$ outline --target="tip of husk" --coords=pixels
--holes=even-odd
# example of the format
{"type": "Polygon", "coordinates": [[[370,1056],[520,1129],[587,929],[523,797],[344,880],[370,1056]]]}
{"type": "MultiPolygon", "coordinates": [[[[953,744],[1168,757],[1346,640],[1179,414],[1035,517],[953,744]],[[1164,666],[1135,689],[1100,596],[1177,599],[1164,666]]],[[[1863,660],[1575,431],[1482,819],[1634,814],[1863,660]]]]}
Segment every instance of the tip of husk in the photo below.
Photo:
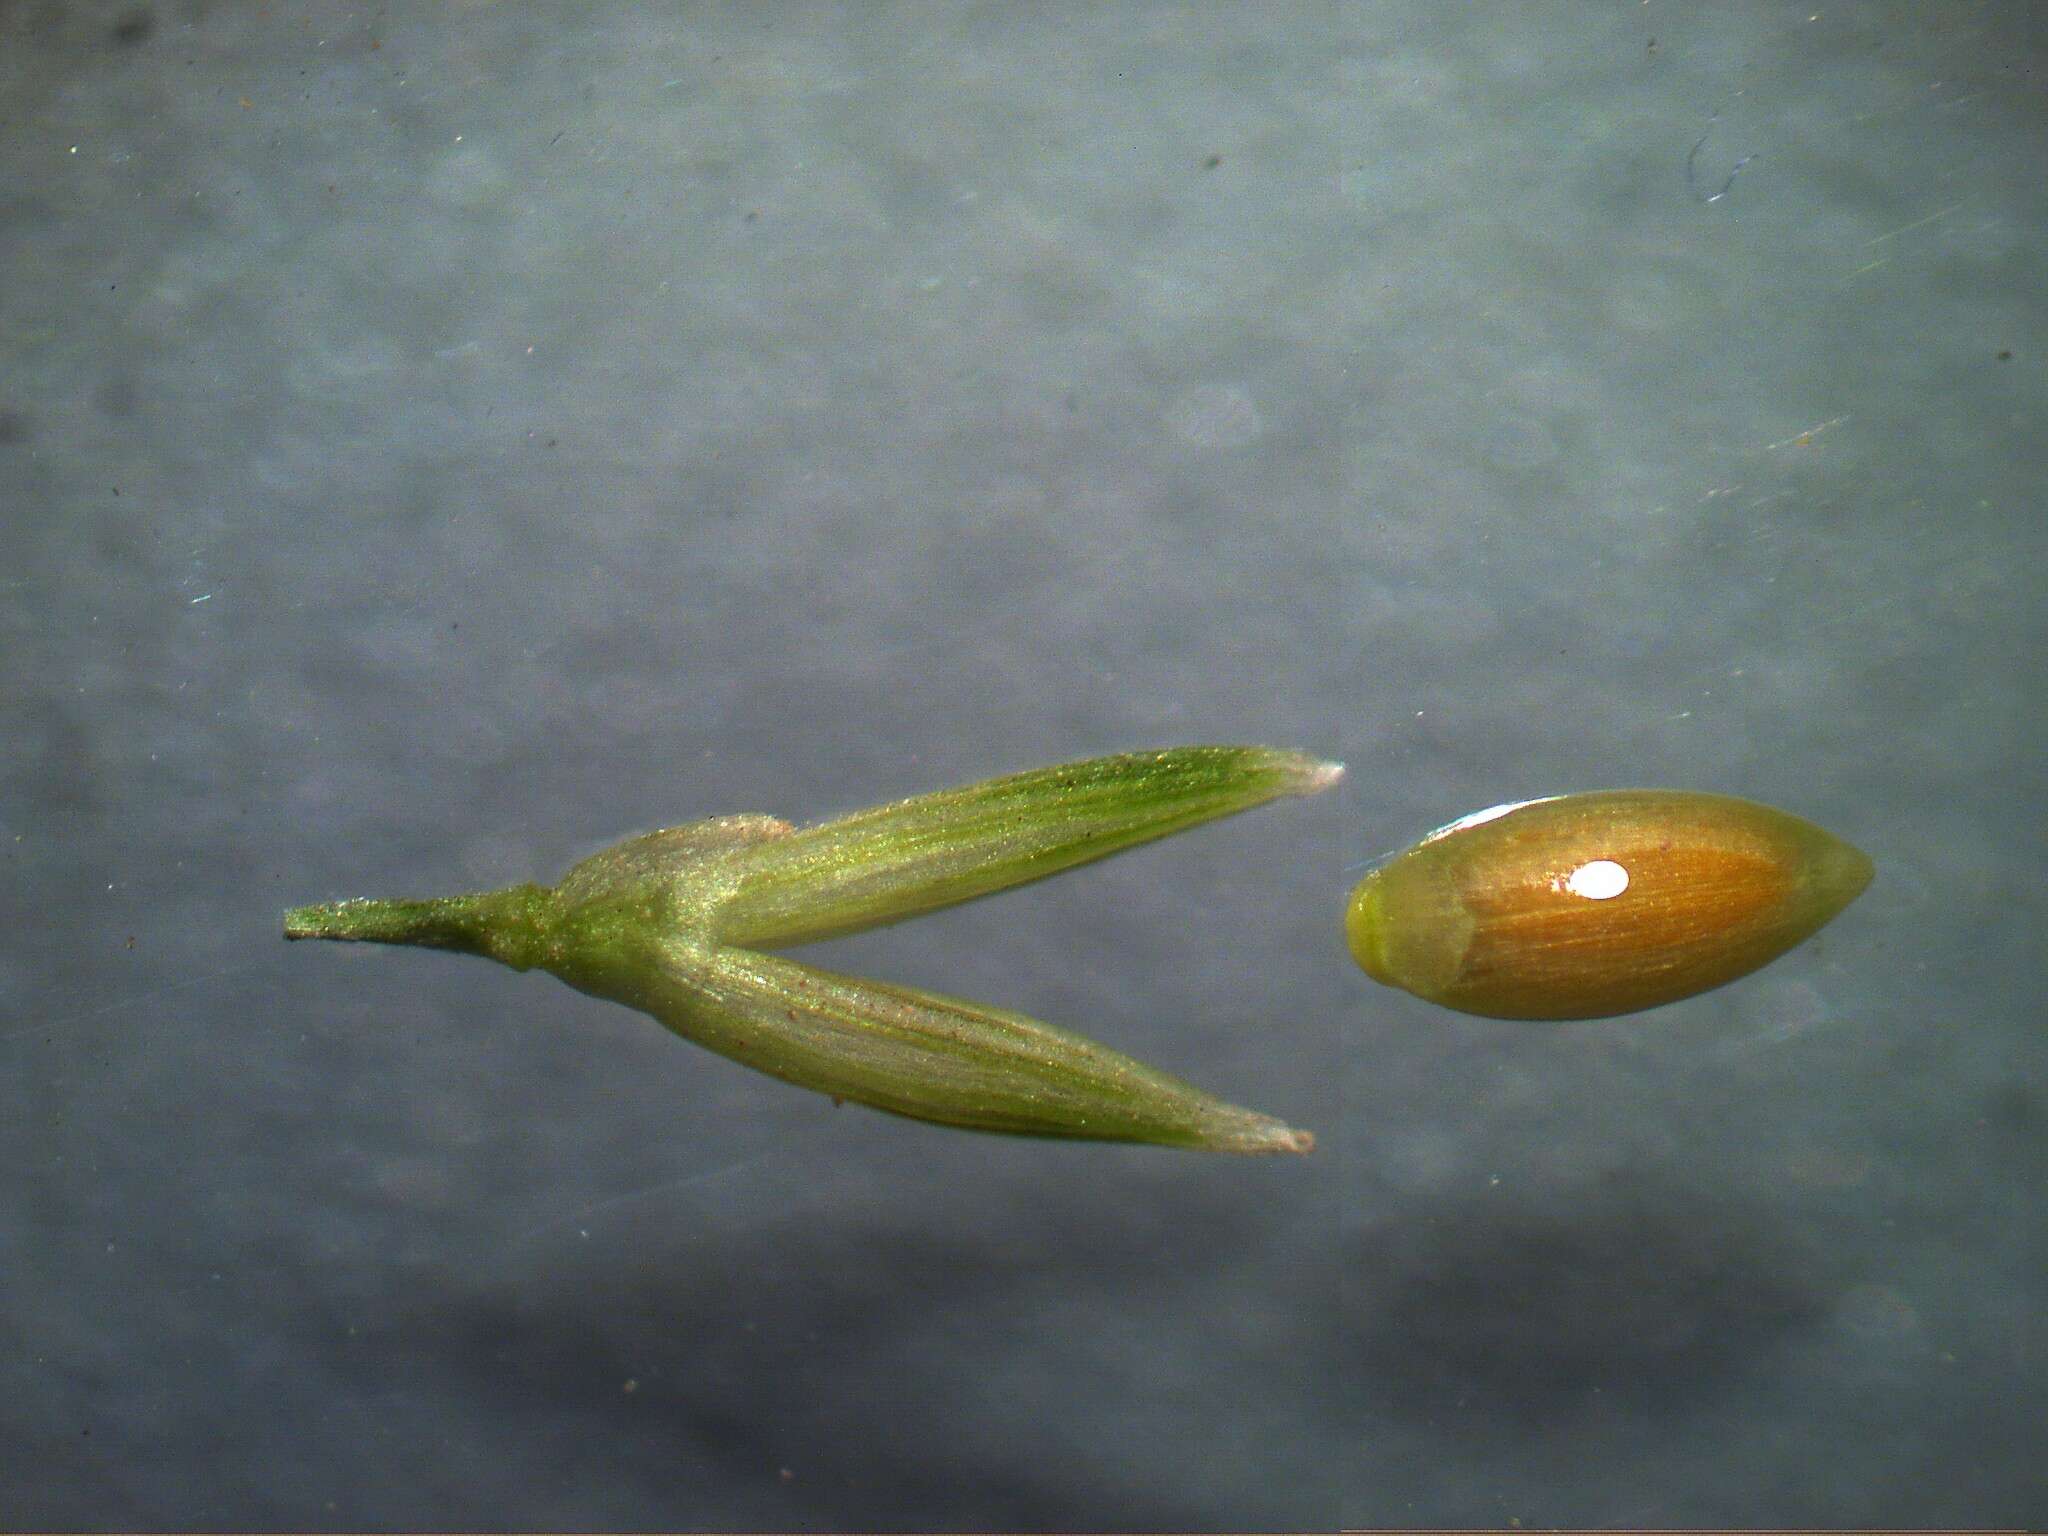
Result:
{"type": "Polygon", "coordinates": [[[1315,1145],[1315,1137],[1312,1132],[1302,1129],[1282,1127],[1272,1145],[1267,1150],[1276,1154],[1284,1153],[1299,1155],[1305,1155],[1312,1151],[1315,1145]]]}
{"type": "Polygon", "coordinates": [[[1266,1117],[1247,1113],[1242,1121],[1217,1134],[1207,1144],[1214,1150],[1251,1155],[1304,1155],[1312,1151],[1315,1141],[1314,1134],[1266,1117]]]}
{"type": "Polygon", "coordinates": [[[1288,791],[1302,796],[1317,794],[1331,787],[1341,780],[1345,772],[1345,766],[1342,762],[1315,758],[1304,754],[1296,754],[1288,769],[1288,791]]]}

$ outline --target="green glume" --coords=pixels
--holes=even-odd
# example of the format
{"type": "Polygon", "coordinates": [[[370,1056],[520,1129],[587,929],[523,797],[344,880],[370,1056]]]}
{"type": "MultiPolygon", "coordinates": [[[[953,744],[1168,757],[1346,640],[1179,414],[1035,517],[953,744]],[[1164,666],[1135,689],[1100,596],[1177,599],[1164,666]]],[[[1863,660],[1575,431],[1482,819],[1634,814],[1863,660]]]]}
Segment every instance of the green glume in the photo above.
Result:
{"type": "Polygon", "coordinates": [[[1069,1031],[981,1003],[825,971],[765,951],[876,927],[1028,882],[1283,796],[1314,793],[1337,781],[1341,765],[1260,747],[1198,746],[1085,760],[923,795],[802,829],[765,815],[732,816],[667,828],[624,841],[578,864],[553,888],[532,884],[432,900],[356,900],[294,908],[285,915],[285,937],[417,945],[485,956],[520,970],[544,969],[579,990],[642,1010],[684,1038],[796,1085],[907,1117],[987,1132],[1137,1142],[1245,1153],[1308,1151],[1314,1138],[1273,1118],[1219,1100],[1181,1080],[1069,1031]]]}

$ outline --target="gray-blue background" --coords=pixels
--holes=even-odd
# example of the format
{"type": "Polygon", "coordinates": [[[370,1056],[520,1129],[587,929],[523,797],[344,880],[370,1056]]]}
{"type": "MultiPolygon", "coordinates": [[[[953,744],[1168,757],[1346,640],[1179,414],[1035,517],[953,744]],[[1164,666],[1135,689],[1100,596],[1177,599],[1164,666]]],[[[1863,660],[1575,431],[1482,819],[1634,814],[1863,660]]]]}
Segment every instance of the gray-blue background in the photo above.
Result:
{"type": "Polygon", "coordinates": [[[2041,1523],[2041,1382],[2044,370],[2048,365],[2048,39],[2039,6],[2016,4],[1135,5],[10,4],[0,14],[0,1512],[9,1527],[1165,1527],[1556,1523],[2041,1523]],[[1073,1026],[1322,1134],[1314,1158],[1271,1162],[972,1138],[842,1108],[736,1068],[552,982],[439,955],[283,945],[285,904],[543,879],[620,834],[699,815],[762,810],[803,819],[1067,756],[1211,739],[1306,747],[1349,760],[1345,785],[973,907],[813,952],[826,963],[1007,1004],[1073,1026]],[[1641,1018],[1555,1028],[1468,1021],[1371,986],[1342,953],[1340,902],[1366,863],[1452,816],[1512,797],[1620,783],[1727,790],[1787,806],[1871,851],[1877,885],[1821,938],[1741,985],[1641,1018]]]}

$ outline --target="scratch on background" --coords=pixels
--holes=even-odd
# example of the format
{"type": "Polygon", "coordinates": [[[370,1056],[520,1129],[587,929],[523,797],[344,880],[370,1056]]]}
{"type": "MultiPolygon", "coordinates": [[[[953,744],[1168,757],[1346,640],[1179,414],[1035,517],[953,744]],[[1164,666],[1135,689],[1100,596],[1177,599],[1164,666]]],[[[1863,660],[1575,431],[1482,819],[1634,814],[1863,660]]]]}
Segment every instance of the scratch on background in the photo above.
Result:
{"type": "Polygon", "coordinates": [[[30,1035],[63,1029],[120,1012],[138,1008],[158,998],[255,970],[269,962],[248,962],[243,964],[150,988],[133,996],[33,1024],[20,1026],[0,1033],[0,1041],[10,1041],[30,1035]]]}

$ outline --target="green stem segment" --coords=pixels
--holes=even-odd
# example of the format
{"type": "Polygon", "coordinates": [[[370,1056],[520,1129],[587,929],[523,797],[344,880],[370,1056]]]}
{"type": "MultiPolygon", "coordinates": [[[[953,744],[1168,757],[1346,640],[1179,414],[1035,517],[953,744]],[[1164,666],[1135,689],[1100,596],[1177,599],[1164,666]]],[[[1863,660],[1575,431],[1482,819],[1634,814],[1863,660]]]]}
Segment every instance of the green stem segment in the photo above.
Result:
{"type": "Polygon", "coordinates": [[[288,940],[311,939],[380,943],[441,949],[491,958],[522,972],[547,963],[550,891],[531,883],[489,892],[430,899],[355,899],[292,908],[285,914],[284,935],[288,940]]]}

